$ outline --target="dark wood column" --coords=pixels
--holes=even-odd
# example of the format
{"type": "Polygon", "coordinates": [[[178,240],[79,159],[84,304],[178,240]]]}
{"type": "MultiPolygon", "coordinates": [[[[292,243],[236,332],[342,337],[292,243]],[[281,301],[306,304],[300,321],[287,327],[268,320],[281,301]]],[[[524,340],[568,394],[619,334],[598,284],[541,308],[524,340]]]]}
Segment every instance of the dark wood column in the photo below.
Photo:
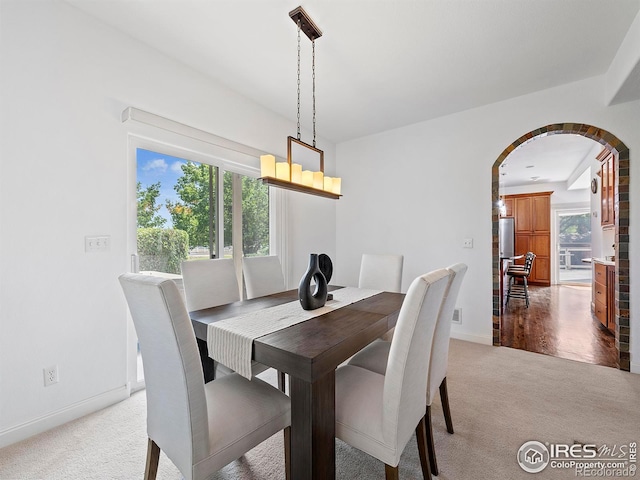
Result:
{"type": "Polygon", "coordinates": [[[334,480],[335,476],[335,371],[332,370],[316,381],[312,383],[290,376],[290,390],[292,402],[291,408],[292,426],[292,455],[292,479],[334,480]]]}

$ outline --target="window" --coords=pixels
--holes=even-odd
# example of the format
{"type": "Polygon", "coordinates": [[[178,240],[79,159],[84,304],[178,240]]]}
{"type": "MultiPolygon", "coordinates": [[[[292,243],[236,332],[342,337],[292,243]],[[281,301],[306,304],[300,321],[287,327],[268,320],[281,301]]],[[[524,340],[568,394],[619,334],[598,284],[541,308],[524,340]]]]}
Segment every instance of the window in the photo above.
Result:
{"type": "MultiPolygon", "coordinates": [[[[270,215],[268,186],[255,178],[230,171],[224,171],[221,167],[143,148],[136,148],[136,198],[137,202],[136,233],[138,268],[140,272],[156,275],[162,275],[175,280],[178,287],[182,290],[180,266],[182,261],[195,261],[212,258],[234,258],[243,256],[270,255],[270,215]]],[[[134,375],[133,388],[141,388],[144,382],[142,363],[138,345],[136,340],[136,364],[132,369],[134,375]]],[[[237,278],[241,279],[241,264],[237,261],[237,278]]]]}
{"type": "Polygon", "coordinates": [[[270,232],[269,217],[269,201],[268,186],[264,184],[259,180],[254,178],[234,174],[241,178],[242,206],[242,234],[243,256],[262,256],[269,255],[270,248],[269,239],[270,232]]]}
{"type": "Polygon", "coordinates": [[[193,261],[210,258],[233,258],[235,253],[252,256],[269,254],[269,188],[256,179],[215,166],[144,149],[138,148],[136,152],[137,196],[137,241],[140,271],[180,275],[180,262],[186,260],[193,261]]]}
{"type": "Polygon", "coordinates": [[[575,283],[590,284],[592,280],[591,253],[591,216],[589,211],[559,211],[558,215],[557,244],[558,259],[557,263],[559,271],[558,283],[575,283]]]}

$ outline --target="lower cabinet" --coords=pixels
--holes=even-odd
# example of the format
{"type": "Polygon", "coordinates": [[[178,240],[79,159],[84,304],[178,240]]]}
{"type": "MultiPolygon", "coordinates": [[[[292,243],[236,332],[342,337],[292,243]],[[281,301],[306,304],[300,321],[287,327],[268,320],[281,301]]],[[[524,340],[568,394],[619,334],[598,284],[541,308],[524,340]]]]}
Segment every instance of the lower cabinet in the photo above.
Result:
{"type": "Polygon", "coordinates": [[[593,292],[593,312],[597,319],[601,322],[604,327],[608,328],[611,332],[615,333],[615,267],[612,265],[607,265],[596,261],[594,265],[593,292]]]}

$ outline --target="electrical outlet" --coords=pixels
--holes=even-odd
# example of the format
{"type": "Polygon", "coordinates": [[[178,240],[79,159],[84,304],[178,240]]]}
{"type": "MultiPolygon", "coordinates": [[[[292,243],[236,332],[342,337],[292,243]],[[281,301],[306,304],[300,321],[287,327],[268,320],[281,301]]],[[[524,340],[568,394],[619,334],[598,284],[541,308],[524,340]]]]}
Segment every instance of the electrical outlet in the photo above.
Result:
{"type": "Polygon", "coordinates": [[[53,366],[49,367],[43,369],[44,377],[44,387],[49,386],[59,382],[59,378],[58,373],[58,365],[53,366]]]}
{"type": "Polygon", "coordinates": [[[463,240],[463,248],[473,248],[473,239],[471,238],[467,238],[463,240]]]}
{"type": "Polygon", "coordinates": [[[455,308],[454,311],[452,319],[452,323],[459,324],[463,323],[462,322],[461,312],[461,308],[455,308]]]}

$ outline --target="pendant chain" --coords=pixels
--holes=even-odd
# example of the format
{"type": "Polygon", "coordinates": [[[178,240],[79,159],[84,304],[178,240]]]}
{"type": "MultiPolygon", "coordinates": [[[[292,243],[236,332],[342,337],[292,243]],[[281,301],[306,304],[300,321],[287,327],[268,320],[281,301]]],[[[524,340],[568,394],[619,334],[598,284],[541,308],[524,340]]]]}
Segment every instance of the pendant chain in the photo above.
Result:
{"type": "Polygon", "coordinates": [[[297,40],[297,139],[301,141],[300,122],[300,39],[301,25],[301,21],[299,18],[297,24],[298,25],[297,40]]]}
{"type": "Polygon", "coordinates": [[[312,84],[313,106],[313,147],[316,147],[316,109],[315,92],[316,94],[315,85],[315,39],[312,39],[312,84]]]}
{"type": "MultiPolygon", "coordinates": [[[[298,18],[297,27],[298,25],[297,40],[297,115],[297,139],[301,141],[300,118],[300,91],[301,80],[300,82],[301,46],[300,36],[301,30],[301,20],[298,18]]],[[[313,147],[316,147],[316,101],[315,96],[316,92],[315,85],[315,39],[312,39],[312,82],[313,114],[313,147]]]]}

